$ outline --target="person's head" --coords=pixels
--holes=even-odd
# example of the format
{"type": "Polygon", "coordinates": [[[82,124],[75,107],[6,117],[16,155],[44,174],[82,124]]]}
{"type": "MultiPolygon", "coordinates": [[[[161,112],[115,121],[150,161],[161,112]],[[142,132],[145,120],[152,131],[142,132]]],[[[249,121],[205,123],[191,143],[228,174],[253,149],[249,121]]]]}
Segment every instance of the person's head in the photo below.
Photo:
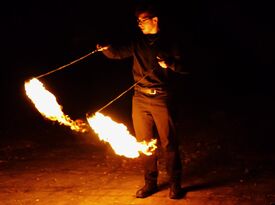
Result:
{"type": "Polygon", "coordinates": [[[136,19],[137,17],[137,22],[139,27],[143,33],[144,34],[155,34],[159,32],[159,18],[157,10],[153,5],[145,4],[147,5],[140,5],[140,6],[136,8],[135,13],[136,19]]]}

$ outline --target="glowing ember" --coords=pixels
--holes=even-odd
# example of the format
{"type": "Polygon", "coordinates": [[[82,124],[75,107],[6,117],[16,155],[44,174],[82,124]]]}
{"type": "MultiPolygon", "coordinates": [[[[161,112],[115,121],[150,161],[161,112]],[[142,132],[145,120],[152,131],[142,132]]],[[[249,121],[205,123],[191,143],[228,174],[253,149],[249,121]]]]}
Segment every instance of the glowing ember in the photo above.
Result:
{"type": "Polygon", "coordinates": [[[93,116],[87,118],[87,119],[91,127],[99,137],[102,140],[108,142],[117,154],[125,156],[129,158],[134,158],[139,156],[139,151],[147,155],[151,155],[156,148],[156,140],[153,140],[148,143],[146,142],[137,142],[135,137],[130,134],[125,125],[114,122],[110,117],[105,116],[98,112],[93,116]]]}
{"type": "Polygon", "coordinates": [[[88,131],[84,128],[84,124],[78,123],[78,121],[73,121],[69,116],[64,114],[62,111],[62,106],[60,106],[56,100],[56,98],[52,93],[45,89],[43,85],[38,79],[34,78],[29,81],[25,83],[25,88],[27,96],[31,99],[35,106],[42,115],[47,118],[53,121],[57,121],[61,124],[68,126],[73,130],[81,132],[83,132],[88,131]]]}

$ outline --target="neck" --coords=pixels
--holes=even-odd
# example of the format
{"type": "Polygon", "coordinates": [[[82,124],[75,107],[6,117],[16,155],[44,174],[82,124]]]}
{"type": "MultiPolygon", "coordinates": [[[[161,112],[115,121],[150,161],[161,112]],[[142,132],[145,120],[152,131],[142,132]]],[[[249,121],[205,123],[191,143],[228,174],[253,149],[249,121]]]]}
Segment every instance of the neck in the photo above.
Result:
{"type": "Polygon", "coordinates": [[[158,28],[154,28],[154,30],[153,28],[149,34],[155,34],[159,33],[159,29],[158,28]]]}

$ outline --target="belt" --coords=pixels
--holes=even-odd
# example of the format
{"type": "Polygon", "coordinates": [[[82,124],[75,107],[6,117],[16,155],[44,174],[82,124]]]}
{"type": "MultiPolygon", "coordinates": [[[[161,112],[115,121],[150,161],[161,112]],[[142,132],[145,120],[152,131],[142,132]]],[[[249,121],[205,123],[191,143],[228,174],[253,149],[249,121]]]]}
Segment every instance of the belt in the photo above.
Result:
{"type": "Polygon", "coordinates": [[[165,93],[165,90],[164,90],[160,88],[146,88],[138,86],[136,86],[135,89],[137,91],[147,95],[153,96],[158,94],[165,93]]]}

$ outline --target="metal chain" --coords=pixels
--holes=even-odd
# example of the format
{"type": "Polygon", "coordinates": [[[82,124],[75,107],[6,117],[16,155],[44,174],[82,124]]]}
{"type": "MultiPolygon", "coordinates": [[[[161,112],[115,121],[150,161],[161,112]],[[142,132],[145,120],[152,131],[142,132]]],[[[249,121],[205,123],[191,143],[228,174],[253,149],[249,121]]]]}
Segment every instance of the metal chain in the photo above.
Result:
{"type": "Polygon", "coordinates": [[[34,78],[41,78],[52,73],[65,68],[77,62],[82,60],[87,57],[97,52],[101,51],[101,49],[97,49],[93,51],[75,60],[71,62],[69,62],[69,63],[57,68],[57,69],[51,71],[44,74],[40,75],[34,78]]]}
{"type": "Polygon", "coordinates": [[[148,73],[141,78],[141,79],[136,82],[126,90],[120,94],[115,98],[105,105],[95,112],[99,112],[106,108],[108,106],[121,97],[133,88],[140,82],[144,79],[150,74],[154,71],[155,68],[153,68],[150,72],[146,72],[148,73]]]}

